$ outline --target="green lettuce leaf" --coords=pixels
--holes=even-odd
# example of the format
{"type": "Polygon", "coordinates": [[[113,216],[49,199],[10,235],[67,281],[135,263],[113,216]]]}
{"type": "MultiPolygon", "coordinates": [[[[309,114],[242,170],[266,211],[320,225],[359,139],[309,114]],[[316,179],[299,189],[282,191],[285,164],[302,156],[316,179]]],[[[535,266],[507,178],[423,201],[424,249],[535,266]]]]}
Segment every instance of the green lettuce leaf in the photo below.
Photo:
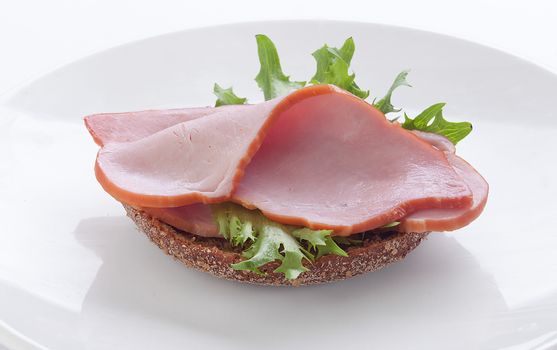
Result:
{"type": "Polygon", "coordinates": [[[340,49],[331,47],[326,44],[321,48],[312,53],[317,65],[316,72],[311,79],[311,84],[333,84],[363,99],[369,97],[369,90],[363,90],[355,83],[355,74],[349,74],[349,67],[356,47],[352,38],[348,38],[340,49]]]}
{"type": "Polygon", "coordinates": [[[249,241],[253,242],[256,239],[255,234],[254,225],[257,225],[258,217],[247,210],[241,210],[239,206],[229,203],[224,203],[212,206],[213,213],[219,228],[219,233],[231,242],[233,246],[242,246],[249,241]]]}
{"type": "Polygon", "coordinates": [[[216,83],[214,84],[213,93],[217,96],[217,100],[214,107],[218,107],[224,105],[239,105],[247,103],[247,99],[238,97],[233,91],[232,87],[225,89],[220,86],[216,83]]]}
{"type": "Polygon", "coordinates": [[[233,203],[225,203],[211,206],[221,235],[230,241],[233,246],[238,246],[244,249],[242,256],[247,259],[230,266],[237,270],[246,270],[261,274],[260,267],[272,261],[280,261],[280,265],[274,272],[284,274],[287,279],[295,279],[302,273],[308,270],[303,264],[303,260],[314,261],[315,255],[319,257],[328,254],[334,254],[342,256],[348,256],[346,252],[339,247],[332,238],[330,230],[314,230],[283,225],[268,219],[256,210],[249,210],[233,203]]]}
{"type": "Polygon", "coordinates": [[[256,39],[260,64],[260,70],[255,79],[258,85],[261,89],[263,91],[265,100],[269,100],[276,97],[284,95],[293,90],[301,88],[305,86],[305,82],[291,82],[288,76],[285,75],[282,70],[277,50],[274,44],[269,37],[261,34],[256,35],[256,39]]]}
{"type": "Polygon", "coordinates": [[[388,90],[385,96],[377,102],[372,104],[385,114],[393,112],[398,112],[402,109],[395,109],[391,102],[392,94],[394,90],[401,86],[406,86],[411,87],[411,85],[407,82],[406,78],[409,72],[410,71],[406,70],[399,73],[388,90]]]}
{"type": "MultiPolygon", "coordinates": [[[[362,90],[355,81],[355,74],[350,72],[350,65],[356,49],[353,38],[347,38],[340,48],[331,47],[325,45],[312,53],[316,63],[316,71],[310,81],[313,84],[332,84],[353,94],[363,99],[369,97],[369,90],[362,90]]],[[[264,94],[265,101],[286,94],[291,91],[305,86],[305,82],[290,81],[290,78],[283,73],[276,47],[269,37],[259,34],[256,39],[260,64],[260,70],[255,79],[264,94]]],[[[444,103],[438,103],[428,108],[413,119],[405,113],[402,127],[411,130],[420,130],[443,135],[456,144],[470,133],[473,126],[467,122],[450,122],[444,119],[442,111],[444,103]]],[[[392,104],[392,95],[396,89],[402,86],[411,86],[406,79],[409,71],[403,70],[397,76],[383,98],[373,101],[373,105],[385,114],[402,111],[392,104]]],[[[224,89],[215,83],[214,92],[217,97],[216,106],[228,104],[244,104],[248,100],[235,95],[231,88],[224,89]]],[[[388,119],[392,122],[398,121],[400,116],[388,119]]]]}
{"type": "Polygon", "coordinates": [[[292,235],[302,241],[306,241],[310,252],[316,252],[316,259],[324,255],[331,254],[347,257],[348,255],[343,249],[338,246],[331,236],[332,230],[312,230],[308,228],[303,228],[292,231],[292,235]]]}
{"type": "Polygon", "coordinates": [[[450,122],[443,118],[443,108],[446,103],[437,103],[427,108],[413,119],[404,114],[405,119],[402,127],[409,130],[419,130],[434,133],[445,136],[448,139],[455,145],[472,131],[472,124],[468,122],[450,122]]]}
{"type": "Polygon", "coordinates": [[[295,279],[303,272],[308,270],[302,263],[304,259],[308,259],[305,255],[298,242],[279,224],[273,224],[269,222],[258,229],[259,233],[256,242],[242,255],[248,259],[231,265],[235,270],[248,270],[260,274],[259,267],[276,260],[282,261],[280,265],[274,272],[279,273],[283,273],[287,279],[295,279]]]}
{"type": "Polygon", "coordinates": [[[400,223],[399,221],[394,221],[381,227],[382,228],[392,228],[397,226],[401,224],[400,223]]]}

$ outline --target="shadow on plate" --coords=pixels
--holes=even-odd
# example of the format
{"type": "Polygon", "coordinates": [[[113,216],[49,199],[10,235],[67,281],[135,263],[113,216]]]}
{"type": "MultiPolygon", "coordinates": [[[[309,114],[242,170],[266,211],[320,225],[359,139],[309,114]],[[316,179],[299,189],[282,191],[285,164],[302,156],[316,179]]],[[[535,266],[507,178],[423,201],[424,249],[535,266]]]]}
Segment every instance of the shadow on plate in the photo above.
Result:
{"type": "MultiPolygon", "coordinates": [[[[493,339],[494,332],[501,334],[516,328],[516,323],[494,324],[494,320],[508,311],[496,284],[490,275],[482,270],[473,257],[454,239],[441,234],[434,234],[404,260],[377,272],[326,285],[295,288],[255,286],[217,279],[208,274],[185,268],[180,264],[167,256],[138,232],[126,217],[107,217],[82,220],[75,231],[76,240],[99,255],[103,263],[83,303],[82,316],[95,312],[96,307],[108,307],[112,310],[154,320],[159,326],[167,324],[239,341],[249,341],[252,345],[279,337],[286,343],[295,343],[297,339],[314,337],[331,345],[341,345],[354,336],[368,338],[376,344],[427,346],[435,344],[441,339],[458,339],[463,348],[476,346],[479,340],[493,339]]],[[[528,339],[544,333],[543,328],[523,335],[522,339],[528,339]]]]}

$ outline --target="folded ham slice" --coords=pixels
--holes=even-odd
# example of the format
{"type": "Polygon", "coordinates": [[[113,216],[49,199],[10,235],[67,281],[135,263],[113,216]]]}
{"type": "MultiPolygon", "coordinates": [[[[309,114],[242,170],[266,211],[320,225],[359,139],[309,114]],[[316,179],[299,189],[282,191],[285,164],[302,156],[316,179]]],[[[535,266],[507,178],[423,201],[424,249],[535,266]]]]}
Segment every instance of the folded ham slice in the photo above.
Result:
{"type": "MultiPolygon", "coordinates": [[[[97,178],[106,191],[117,199],[130,205],[156,207],[173,207],[200,202],[207,203],[221,202],[229,199],[238,182],[242,178],[243,170],[259,147],[268,127],[264,125],[273,119],[269,117],[276,114],[275,107],[281,100],[275,100],[245,108],[240,111],[229,108],[219,109],[215,113],[173,125],[143,138],[129,142],[109,142],[102,147],[98,154],[95,170],[97,178]]],[[[93,121],[86,120],[89,126],[93,126],[93,121]]]]}
{"type": "MultiPolygon", "coordinates": [[[[100,146],[110,143],[117,142],[129,142],[139,140],[177,124],[195,119],[215,113],[215,108],[211,107],[203,107],[199,108],[172,109],[166,110],[150,110],[135,112],[97,114],[85,118],[86,127],[92,136],[95,142],[100,146]]],[[[230,105],[220,107],[218,111],[236,111],[240,112],[249,107],[244,105],[230,105]]]]}
{"type": "Polygon", "coordinates": [[[453,144],[445,137],[434,134],[416,131],[412,131],[417,135],[445,153],[449,163],[457,173],[466,183],[473,193],[473,202],[470,208],[462,209],[434,209],[418,211],[404,218],[398,228],[401,232],[449,231],[458,229],[467,225],[478,217],[483,210],[486,204],[488,196],[489,188],[488,184],[482,176],[469,164],[461,158],[455,155],[456,150],[453,144]]]}
{"type": "MultiPolygon", "coordinates": [[[[438,149],[444,151],[450,164],[466,183],[473,192],[473,203],[470,208],[462,209],[434,209],[418,211],[403,218],[397,229],[402,232],[452,231],[467,225],[478,217],[484,209],[488,196],[488,184],[474,168],[461,158],[455,155],[455,147],[449,140],[442,136],[434,134],[416,131],[412,132],[438,149]]],[[[196,204],[175,208],[143,208],[150,214],[182,230],[189,232],[194,232],[199,235],[209,237],[218,237],[218,228],[215,222],[209,205],[196,204]]]]}
{"type": "MultiPolygon", "coordinates": [[[[99,151],[96,164],[97,178],[106,191],[120,201],[140,207],[178,207],[190,204],[235,201],[249,208],[258,208],[267,216],[279,222],[318,229],[334,229],[336,234],[346,235],[375,228],[423,210],[456,208],[465,211],[473,204],[472,191],[467,183],[453,168],[442,151],[398,126],[387,121],[382,113],[360,99],[332,86],[323,85],[304,88],[287,96],[256,105],[214,109],[196,117],[177,117],[167,124],[145,127],[146,131],[126,131],[127,136],[122,137],[118,128],[109,125],[114,118],[94,116],[86,117],[86,124],[98,143],[105,146],[99,151]]],[[[149,122],[145,112],[145,118],[129,129],[149,122]]]]}

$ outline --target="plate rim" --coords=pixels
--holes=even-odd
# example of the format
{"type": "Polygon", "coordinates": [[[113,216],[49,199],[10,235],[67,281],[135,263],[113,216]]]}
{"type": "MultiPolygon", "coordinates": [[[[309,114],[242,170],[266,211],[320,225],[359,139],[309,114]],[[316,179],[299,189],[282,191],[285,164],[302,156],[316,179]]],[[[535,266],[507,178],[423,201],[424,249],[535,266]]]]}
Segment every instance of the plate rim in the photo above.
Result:
{"type": "Polygon", "coordinates": [[[280,24],[301,24],[309,22],[323,24],[332,23],[338,25],[357,25],[383,27],[429,35],[455,40],[471,45],[509,56],[523,63],[539,69],[557,79],[557,69],[554,69],[544,64],[532,61],[526,58],[510,52],[500,47],[450,34],[410,26],[373,22],[330,19],[322,19],[300,18],[298,19],[283,19],[261,20],[233,21],[202,26],[198,26],[175,31],[166,32],[124,42],[100,49],[92,51],[84,55],[80,55],[63,62],[20,82],[0,93],[0,106],[4,105],[11,99],[17,95],[21,90],[66,67],[103,54],[109,51],[116,49],[139,44],[145,42],[186,32],[192,32],[213,29],[223,29],[249,25],[280,24]]]}

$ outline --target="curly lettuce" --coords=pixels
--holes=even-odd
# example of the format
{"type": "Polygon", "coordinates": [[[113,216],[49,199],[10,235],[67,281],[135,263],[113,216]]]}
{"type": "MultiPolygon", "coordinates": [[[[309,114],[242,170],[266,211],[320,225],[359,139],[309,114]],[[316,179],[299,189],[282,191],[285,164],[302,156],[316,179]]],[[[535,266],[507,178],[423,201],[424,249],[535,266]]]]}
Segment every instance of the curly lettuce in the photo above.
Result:
{"type": "Polygon", "coordinates": [[[215,108],[224,105],[238,105],[245,104],[248,99],[239,97],[234,93],[232,87],[227,89],[223,88],[216,83],[215,82],[213,89],[213,93],[217,96],[217,100],[215,103],[215,108]]]}
{"type": "Polygon", "coordinates": [[[388,90],[385,96],[377,102],[373,102],[374,107],[375,107],[385,114],[401,111],[401,108],[396,109],[391,102],[392,95],[395,90],[399,87],[404,86],[411,87],[411,86],[406,79],[408,75],[409,71],[408,70],[404,70],[397,75],[391,86],[388,90]]]}
{"type": "Polygon", "coordinates": [[[355,45],[353,40],[350,36],[344,43],[340,49],[328,46],[327,44],[312,53],[317,65],[315,74],[311,79],[311,84],[333,84],[363,99],[367,98],[370,94],[369,90],[363,90],[355,83],[355,73],[349,74],[350,65],[355,49],[355,45]]]}
{"type": "Polygon", "coordinates": [[[469,134],[473,128],[472,124],[468,122],[450,122],[443,118],[443,108],[446,103],[437,103],[427,108],[412,120],[405,112],[402,127],[409,130],[417,130],[429,132],[444,136],[451,141],[455,145],[469,134]]]}
{"type": "Polygon", "coordinates": [[[323,255],[332,254],[343,256],[349,256],[331,237],[332,230],[315,230],[279,224],[267,218],[257,210],[249,210],[232,203],[213,204],[213,213],[219,228],[219,233],[230,242],[233,246],[242,248],[242,255],[246,260],[230,265],[233,269],[250,271],[259,274],[263,274],[259,267],[276,260],[281,264],[273,272],[284,274],[285,278],[291,280],[295,279],[302,273],[309,270],[304,264],[304,260],[310,263],[323,255]]]}
{"type": "Polygon", "coordinates": [[[263,92],[265,100],[269,100],[276,97],[284,95],[293,90],[301,88],[305,86],[306,82],[301,81],[297,82],[292,82],[289,77],[284,74],[282,70],[278,53],[275,45],[270,38],[259,33],[256,38],[258,53],[260,64],[260,70],[255,79],[256,82],[263,92]]]}
{"type": "MultiPolygon", "coordinates": [[[[310,84],[331,84],[343,89],[363,99],[369,98],[370,91],[360,88],[355,81],[355,73],[350,73],[350,67],[355,50],[354,40],[350,36],[340,48],[331,47],[326,44],[312,53],[316,63],[316,71],[310,80],[310,84]]],[[[277,49],[272,39],[262,34],[256,35],[257,50],[261,69],[255,79],[266,100],[281,96],[306,85],[306,81],[293,81],[283,73],[277,49]]],[[[403,112],[404,122],[400,124],[404,129],[425,131],[445,136],[456,145],[472,131],[472,125],[468,122],[449,122],[443,117],[442,110],[444,103],[437,103],[426,109],[413,119],[403,112]]],[[[404,70],[398,74],[382,99],[373,98],[372,105],[384,114],[401,112],[403,108],[395,108],[391,100],[395,90],[402,86],[412,87],[407,80],[409,70],[404,70]]],[[[229,104],[245,104],[247,99],[238,97],[233,93],[232,88],[224,89],[215,84],[214,91],[218,98],[216,104],[218,106],[229,104]]],[[[393,123],[399,119],[400,115],[389,120],[393,123]]]]}

